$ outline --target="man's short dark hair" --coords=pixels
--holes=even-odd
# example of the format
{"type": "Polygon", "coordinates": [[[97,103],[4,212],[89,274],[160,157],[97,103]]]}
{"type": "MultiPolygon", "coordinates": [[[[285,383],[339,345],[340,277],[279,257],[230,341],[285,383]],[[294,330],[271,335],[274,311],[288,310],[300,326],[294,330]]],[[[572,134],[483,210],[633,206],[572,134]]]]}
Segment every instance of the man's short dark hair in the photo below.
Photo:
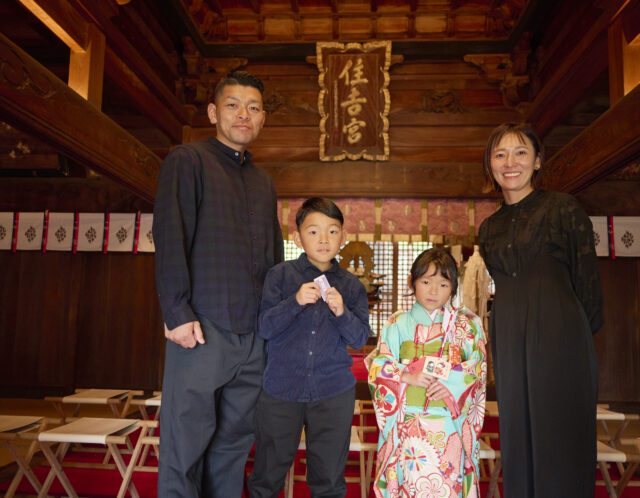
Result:
{"type": "Polygon", "coordinates": [[[215,99],[217,100],[220,93],[223,91],[224,87],[231,85],[236,85],[247,86],[255,88],[263,95],[264,91],[264,86],[261,80],[257,77],[245,71],[233,71],[221,79],[217,84],[215,90],[215,99]]]}
{"type": "Polygon", "coordinates": [[[306,217],[313,212],[318,212],[338,221],[342,227],[344,220],[343,215],[341,211],[335,203],[329,199],[317,197],[313,197],[306,200],[298,210],[296,214],[296,223],[298,230],[299,230],[306,217]]]}

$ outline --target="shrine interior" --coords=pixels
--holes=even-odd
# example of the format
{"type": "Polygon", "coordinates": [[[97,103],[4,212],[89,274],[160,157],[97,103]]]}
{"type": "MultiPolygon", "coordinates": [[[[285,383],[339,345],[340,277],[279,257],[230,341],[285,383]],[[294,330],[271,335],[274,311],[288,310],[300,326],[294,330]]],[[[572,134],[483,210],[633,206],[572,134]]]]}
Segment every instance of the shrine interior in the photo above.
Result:
{"type": "MultiPolygon", "coordinates": [[[[485,144],[493,128],[504,122],[530,122],[544,141],[546,160],[541,186],[574,194],[591,217],[640,217],[640,0],[267,0],[5,0],[0,3],[0,213],[152,213],[160,163],[175,145],[216,136],[205,112],[219,78],[236,69],[249,71],[264,81],[265,127],[250,148],[254,163],[268,172],[275,182],[285,240],[294,232],[291,220],[302,200],[313,195],[331,197],[345,210],[351,242],[380,243],[389,268],[372,268],[382,279],[386,305],[377,311],[378,321],[402,304],[406,274],[398,262],[403,245],[417,241],[461,247],[466,258],[472,253],[480,221],[498,207],[501,195],[483,190],[482,162],[485,144]],[[389,42],[388,67],[387,136],[378,155],[336,159],[323,146],[320,46],[329,42],[361,44],[389,42]],[[414,229],[403,226],[391,213],[416,219],[414,229]]],[[[10,250],[0,250],[0,397],[37,397],[67,394],[80,387],[161,389],[164,350],[163,324],[155,288],[153,252],[10,250]]],[[[640,257],[613,255],[599,257],[606,323],[594,337],[599,367],[599,401],[637,409],[640,401],[640,257]]]]}

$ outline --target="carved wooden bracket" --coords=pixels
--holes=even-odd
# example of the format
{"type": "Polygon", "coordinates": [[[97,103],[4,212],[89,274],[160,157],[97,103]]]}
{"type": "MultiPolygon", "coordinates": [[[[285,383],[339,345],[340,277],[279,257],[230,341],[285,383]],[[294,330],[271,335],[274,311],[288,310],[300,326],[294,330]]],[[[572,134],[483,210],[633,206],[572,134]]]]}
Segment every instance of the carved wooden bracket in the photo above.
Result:
{"type": "Polygon", "coordinates": [[[522,106],[528,104],[521,96],[526,94],[525,90],[530,81],[530,77],[525,74],[514,74],[514,65],[510,54],[469,54],[464,56],[465,62],[469,63],[479,68],[486,80],[492,83],[498,83],[502,94],[505,107],[512,109],[522,110],[522,106]]]}
{"type": "Polygon", "coordinates": [[[186,75],[176,81],[176,94],[183,103],[200,106],[205,105],[213,100],[215,88],[218,81],[227,74],[248,64],[248,60],[244,58],[203,58],[190,37],[183,38],[185,49],[182,56],[186,66],[186,75]]]}

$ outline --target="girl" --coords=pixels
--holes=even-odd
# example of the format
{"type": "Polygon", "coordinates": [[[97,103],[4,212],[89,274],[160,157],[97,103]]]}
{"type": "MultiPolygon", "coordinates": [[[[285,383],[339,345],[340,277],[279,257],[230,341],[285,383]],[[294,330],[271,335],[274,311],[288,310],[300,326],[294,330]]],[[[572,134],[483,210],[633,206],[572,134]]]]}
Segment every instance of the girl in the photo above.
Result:
{"type": "Polygon", "coordinates": [[[369,366],[369,382],[380,432],[374,488],[376,497],[479,497],[478,470],[479,434],[483,425],[486,381],[485,338],[480,319],[466,308],[454,309],[450,302],[457,290],[458,275],[455,260],[443,249],[424,250],[413,263],[407,282],[417,301],[409,312],[398,312],[391,316],[380,336],[376,355],[369,366]]]}

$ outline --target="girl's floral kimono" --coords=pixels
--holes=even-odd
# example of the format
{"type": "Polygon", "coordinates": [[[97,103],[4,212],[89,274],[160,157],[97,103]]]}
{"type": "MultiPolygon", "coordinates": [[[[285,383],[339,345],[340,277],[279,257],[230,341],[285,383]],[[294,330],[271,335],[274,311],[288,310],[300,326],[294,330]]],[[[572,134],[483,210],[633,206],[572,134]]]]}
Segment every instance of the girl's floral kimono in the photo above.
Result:
{"type": "Polygon", "coordinates": [[[380,429],[374,490],[377,497],[480,497],[478,472],[479,436],[484,420],[486,384],[485,337],[480,319],[467,308],[456,310],[448,306],[438,311],[432,320],[423,307],[416,303],[410,312],[400,312],[393,315],[386,324],[379,339],[377,354],[370,365],[369,380],[377,421],[380,429]],[[447,379],[439,381],[449,390],[449,396],[442,400],[426,400],[426,389],[401,383],[401,376],[405,369],[430,361],[422,356],[440,356],[451,360],[452,368],[447,379]]]}

